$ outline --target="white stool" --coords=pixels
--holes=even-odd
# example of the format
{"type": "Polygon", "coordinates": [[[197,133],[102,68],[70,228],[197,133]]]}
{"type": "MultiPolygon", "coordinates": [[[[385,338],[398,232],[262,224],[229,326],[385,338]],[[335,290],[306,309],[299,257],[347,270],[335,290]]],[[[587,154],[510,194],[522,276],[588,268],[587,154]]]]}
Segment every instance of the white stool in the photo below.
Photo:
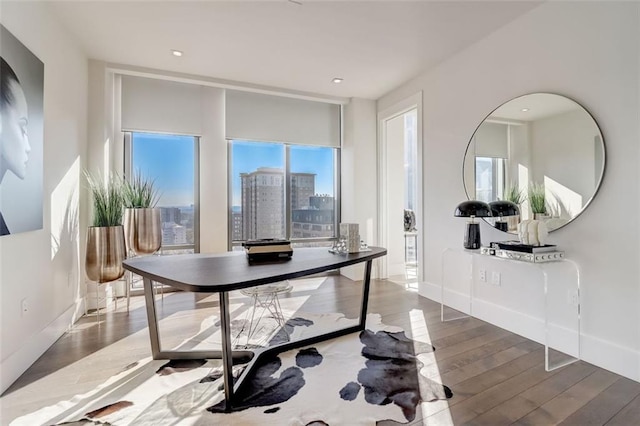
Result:
{"type": "Polygon", "coordinates": [[[249,322],[249,328],[247,336],[247,346],[250,339],[256,331],[260,322],[267,311],[281,329],[284,327],[286,322],[282,313],[282,309],[279,300],[279,295],[292,291],[292,285],[287,281],[283,281],[275,283],[241,289],[240,293],[253,299],[253,305],[251,309],[251,316],[249,322]],[[254,324],[256,317],[256,310],[261,309],[258,317],[254,324]]]}

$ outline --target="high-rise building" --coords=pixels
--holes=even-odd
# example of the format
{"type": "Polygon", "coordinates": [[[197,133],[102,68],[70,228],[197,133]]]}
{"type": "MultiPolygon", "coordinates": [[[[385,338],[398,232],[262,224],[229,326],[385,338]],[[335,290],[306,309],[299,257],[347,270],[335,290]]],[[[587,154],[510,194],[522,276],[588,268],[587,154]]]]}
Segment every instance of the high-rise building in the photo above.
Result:
{"type": "Polygon", "coordinates": [[[309,206],[309,198],[315,194],[315,179],[316,175],[311,173],[291,173],[291,210],[304,208],[309,206]]]}
{"type": "Polygon", "coordinates": [[[239,241],[243,239],[243,217],[242,210],[234,208],[231,213],[232,217],[232,241],[239,241]]]}
{"type": "Polygon", "coordinates": [[[314,195],[309,198],[309,206],[305,208],[292,210],[292,238],[309,238],[330,237],[334,237],[334,197],[326,195],[314,195]]]}
{"type": "Polygon", "coordinates": [[[162,246],[183,245],[187,243],[187,235],[185,226],[170,222],[164,222],[162,225],[162,246]]]}
{"type": "Polygon", "coordinates": [[[161,223],[172,223],[181,224],[181,212],[180,208],[174,207],[160,207],[161,219],[161,223]]]}
{"type": "Polygon", "coordinates": [[[242,201],[243,239],[281,238],[285,237],[284,180],[284,172],[280,169],[261,167],[250,173],[241,173],[242,189],[242,201]]]}
{"type": "MultiPolygon", "coordinates": [[[[252,173],[240,173],[242,183],[241,230],[243,240],[269,238],[285,238],[286,221],[284,173],[283,169],[261,167],[252,173]]],[[[310,208],[310,199],[315,191],[315,174],[309,173],[291,173],[291,204],[293,209],[310,208]]]]}

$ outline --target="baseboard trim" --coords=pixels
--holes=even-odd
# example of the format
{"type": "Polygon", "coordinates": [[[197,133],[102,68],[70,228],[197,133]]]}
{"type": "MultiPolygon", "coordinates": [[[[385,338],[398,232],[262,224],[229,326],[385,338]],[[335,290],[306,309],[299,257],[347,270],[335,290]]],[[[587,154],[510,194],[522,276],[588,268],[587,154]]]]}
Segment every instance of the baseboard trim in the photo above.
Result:
{"type": "Polygon", "coordinates": [[[592,336],[583,334],[581,338],[582,350],[582,359],[587,362],[628,378],[640,382],[640,351],[635,350],[592,336]]]}
{"type": "MultiPolygon", "coordinates": [[[[580,336],[580,359],[633,380],[640,381],[640,351],[589,335],[582,332],[580,336]]],[[[477,318],[530,339],[539,343],[544,343],[544,319],[529,316],[480,299],[474,299],[473,304],[473,314],[477,318]]],[[[564,341],[572,342],[575,337],[575,331],[565,329],[561,327],[550,325],[551,335],[555,335],[554,342],[562,342],[554,346],[563,351],[572,355],[576,355],[575,351],[569,346],[562,346],[564,341]]],[[[446,291],[445,298],[446,304],[468,314],[468,296],[456,292],[446,291]]],[[[420,282],[418,294],[439,303],[442,296],[441,286],[426,282],[420,282]]]]}
{"type": "Polygon", "coordinates": [[[25,341],[21,348],[1,362],[0,366],[0,395],[6,391],[23,373],[63,335],[84,312],[84,301],[80,299],[70,307],[62,314],[41,331],[33,335],[25,341]]]}

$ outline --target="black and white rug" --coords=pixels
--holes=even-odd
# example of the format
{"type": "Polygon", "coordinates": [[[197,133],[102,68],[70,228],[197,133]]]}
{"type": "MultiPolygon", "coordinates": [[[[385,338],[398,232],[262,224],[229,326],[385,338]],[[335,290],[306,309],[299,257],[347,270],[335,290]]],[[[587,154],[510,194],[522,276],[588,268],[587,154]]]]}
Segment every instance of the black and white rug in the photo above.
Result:
{"type": "MultiPolygon", "coordinates": [[[[311,346],[282,353],[266,361],[256,370],[250,382],[239,395],[241,399],[232,413],[223,413],[222,368],[219,360],[164,361],[147,358],[127,366],[123,370],[92,391],[16,419],[11,425],[88,425],[93,424],[116,425],[287,425],[374,425],[384,419],[406,424],[415,419],[420,406],[430,401],[446,399],[452,396],[450,389],[425,377],[420,371],[423,365],[419,358],[435,350],[429,343],[409,339],[400,328],[383,325],[378,314],[368,314],[367,330],[311,346]]],[[[341,328],[354,322],[339,314],[296,314],[288,320],[286,328],[291,339],[309,336],[318,327],[341,328]]],[[[290,337],[272,327],[269,340],[273,342],[290,337]]],[[[206,339],[215,342],[219,336],[213,335],[206,339]]],[[[207,321],[209,326],[217,322],[214,317],[207,321]]],[[[234,329],[242,328],[242,323],[235,322],[234,329]]]]}

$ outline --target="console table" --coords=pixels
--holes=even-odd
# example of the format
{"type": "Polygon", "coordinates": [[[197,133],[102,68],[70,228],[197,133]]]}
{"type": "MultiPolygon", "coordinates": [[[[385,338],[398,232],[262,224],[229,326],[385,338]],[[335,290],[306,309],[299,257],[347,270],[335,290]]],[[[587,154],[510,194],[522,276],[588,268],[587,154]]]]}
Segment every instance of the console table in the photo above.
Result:
{"type": "Polygon", "coordinates": [[[510,322],[507,318],[497,325],[530,338],[534,335],[543,342],[545,349],[545,370],[550,371],[580,360],[580,270],[577,263],[567,258],[547,263],[534,263],[481,254],[479,250],[470,250],[451,248],[443,250],[442,257],[441,301],[441,320],[446,321],[458,319],[474,315],[476,310],[482,311],[484,317],[495,324],[491,319],[502,319],[500,313],[491,314],[491,310],[505,309],[503,313],[512,314],[510,322]],[[536,301],[542,303],[543,329],[539,334],[535,315],[536,301]],[[550,354],[551,349],[563,355],[564,361],[552,362],[550,354]],[[518,306],[501,306],[501,304],[513,302],[516,297],[520,299],[518,306]],[[459,311],[457,315],[446,314],[446,309],[452,309],[459,311]],[[529,312],[521,312],[524,308],[529,308],[529,312]],[[453,265],[446,265],[454,259],[453,265]],[[569,352],[575,355],[570,357],[569,352]]]}
{"type": "Polygon", "coordinates": [[[126,260],[122,263],[126,269],[143,277],[147,314],[153,359],[222,359],[225,394],[225,409],[231,412],[235,394],[240,388],[259,358],[364,330],[366,318],[372,263],[373,259],[384,256],[387,252],[385,248],[371,247],[369,251],[347,254],[330,254],[326,248],[297,248],[290,260],[249,265],[245,253],[232,252],[217,255],[205,254],[195,254],[141,257],[126,260]],[[231,346],[231,328],[229,306],[229,292],[235,290],[301,277],[356,264],[366,262],[359,324],[308,338],[260,349],[246,350],[234,350],[231,346]],[[155,281],[185,291],[194,292],[219,293],[222,350],[190,351],[162,350],[160,339],[153,287],[155,281]],[[234,385],[232,374],[233,360],[249,363],[234,385]]]}

